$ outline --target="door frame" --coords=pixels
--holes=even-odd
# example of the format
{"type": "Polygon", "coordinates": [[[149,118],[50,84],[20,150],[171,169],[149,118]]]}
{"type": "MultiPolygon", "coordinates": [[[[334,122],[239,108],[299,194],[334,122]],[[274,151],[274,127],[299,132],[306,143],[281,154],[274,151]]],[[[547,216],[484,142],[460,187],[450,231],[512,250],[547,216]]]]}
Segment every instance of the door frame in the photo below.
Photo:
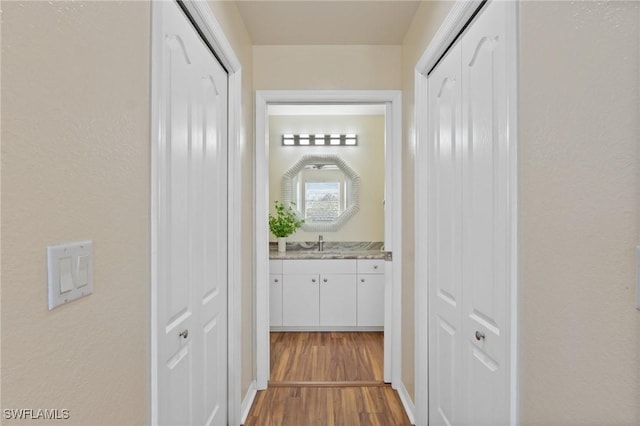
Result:
{"type": "Polygon", "coordinates": [[[343,103],[386,104],[385,131],[385,203],[388,208],[385,214],[385,251],[393,251],[393,259],[387,271],[392,270],[385,280],[384,364],[384,381],[391,383],[394,389],[401,385],[401,259],[402,238],[401,215],[402,136],[401,103],[401,91],[390,90],[338,91],[308,90],[257,90],[256,94],[255,141],[255,235],[254,250],[255,274],[255,314],[254,318],[256,351],[256,379],[257,389],[262,390],[267,388],[269,376],[269,251],[268,247],[269,241],[268,217],[269,211],[269,163],[268,104],[294,104],[343,103]]]}
{"type": "MultiPolygon", "coordinates": [[[[507,2],[507,37],[506,52],[508,64],[508,85],[507,92],[509,137],[513,144],[510,161],[511,171],[510,179],[511,263],[510,262],[512,284],[510,298],[510,367],[509,371],[510,389],[510,425],[518,425],[518,366],[517,362],[518,334],[518,313],[517,309],[518,287],[518,168],[518,138],[518,102],[517,91],[518,69],[518,2],[507,2]]],[[[426,169],[429,162],[428,150],[426,146],[429,133],[428,120],[422,118],[428,115],[428,92],[427,75],[437,64],[485,1],[481,0],[457,0],[415,66],[414,79],[416,138],[415,196],[415,218],[423,217],[429,207],[426,192],[419,189],[425,187],[429,177],[426,169]]],[[[427,262],[418,261],[427,258],[431,255],[428,249],[428,227],[425,222],[416,220],[415,257],[415,329],[416,333],[415,372],[415,389],[416,425],[427,425],[429,417],[428,330],[429,311],[427,262]]]]}
{"type": "MultiPolygon", "coordinates": [[[[242,189],[240,148],[242,143],[241,124],[241,106],[242,68],[239,60],[208,4],[197,0],[183,0],[179,2],[187,11],[200,34],[210,46],[218,60],[228,72],[228,164],[227,189],[228,275],[227,280],[228,296],[227,300],[228,322],[228,362],[227,366],[228,386],[227,392],[228,402],[228,425],[239,425],[241,421],[241,366],[240,362],[241,348],[241,319],[240,315],[241,303],[240,284],[241,270],[241,249],[239,240],[230,236],[241,234],[241,222],[236,214],[241,208],[241,193],[242,189]]],[[[158,275],[159,271],[158,256],[158,214],[160,186],[158,173],[159,157],[157,142],[160,138],[164,123],[161,113],[161,106],[164,100],[160,84],[161,60],[161,3],[151,2],[151,132],[150,151],[151,157],[150,250],[151,274],[150,291],[151,298],[150,311],[150,345],[151,425],[158,424],[158,324],[158,275]]]]}

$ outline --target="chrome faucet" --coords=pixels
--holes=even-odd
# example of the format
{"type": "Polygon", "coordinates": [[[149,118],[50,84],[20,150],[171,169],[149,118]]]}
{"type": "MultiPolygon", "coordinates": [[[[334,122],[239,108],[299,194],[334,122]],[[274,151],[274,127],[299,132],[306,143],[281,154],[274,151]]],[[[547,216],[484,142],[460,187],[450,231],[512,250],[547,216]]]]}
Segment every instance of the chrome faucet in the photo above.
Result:
{"type": "Polygon", "coordinates": [[[324,251],[324,245],[323,236],[321,235],[319,235],[318,240],[318,244],[319,250],[320,252],[324,251]]]}

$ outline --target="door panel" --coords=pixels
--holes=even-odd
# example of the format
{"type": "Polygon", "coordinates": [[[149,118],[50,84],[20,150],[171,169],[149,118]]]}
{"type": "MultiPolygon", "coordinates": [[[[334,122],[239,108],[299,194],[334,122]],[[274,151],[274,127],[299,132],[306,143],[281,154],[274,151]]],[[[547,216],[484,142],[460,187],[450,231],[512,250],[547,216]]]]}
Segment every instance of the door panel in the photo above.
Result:
{"type": "Polygon", "coordinates": [[[283,277],[283,326],[318,326],[319,322],[319,275],[314,274],[287,275],[286,273],[283,277]]]}
{"type": "Polygon", "coordinates": [[[173,2],[162,2],[153,5],[162,9],[161,69],[158,73],[162,90],[160,110],[160,133],[157,170],[158,200],[157,248],[158,254],[158,366],[158,423],[163,424],[201,424],[224,425],[227,421],[227,223],[227,74],[200,38],[180,8],[173,2]]]}
{"type": "Polygon", "coordinates": [[[430,424],[445,425],[458,423],[462,413],[461,396],[461,342],[459,335],[461,329],[462,311],[461,294],[462,290],[461,215],[461,70],[461,46],[456,43],[429,77],[429,127],[431,131],[429,149],[429,204],[428,221],[430,258],[428,270],[430,323],[429,332],[435,341],[429,348],[429,371],[432,378],[429,383],[430,407],[430,424]]]}
{"type": "Polygon", "coordinates": [[[428,77],[429,140],[428,224],[429,334],[429,424],[455,425],[468,424],[473,426],[508,424],[510,419],[509,376],[510,347],[511,245],[511,150],[509,136],[507,95],[506,14],[507,3],[502,2],[488,2],[428,77]]]}
{"type": "Polygon", "coordinates": [[[509,419],[508,388],[509,337],[510,257],[510,201],[509,197],[510,159],[507,118],[506,89],[506,30],[505,5],[492,1],[479,15],[464,37],[462,45],[464,105],[463,112],[464,143],[463,168],[463,266],[463,304],[465,390],[469,411],[468,421],[476,425],[507,424],[509,419]]]}

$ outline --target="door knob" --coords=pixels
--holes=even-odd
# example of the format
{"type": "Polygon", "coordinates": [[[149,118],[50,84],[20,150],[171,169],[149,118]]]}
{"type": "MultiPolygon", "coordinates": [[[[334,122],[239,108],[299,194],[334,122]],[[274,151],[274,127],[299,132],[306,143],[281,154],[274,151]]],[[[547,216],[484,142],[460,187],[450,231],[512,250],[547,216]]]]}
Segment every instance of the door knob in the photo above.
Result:
{"type": "Polygon", "coordinates": [[[479,331],[476,331],[475,333],[475,337],[477,341],[484,340],[485,338],[485,334],[479,331]]]}
{"type": "Polygon", "coordinates": [[[184,338],[185,340],[188,336],[188,329],[187,329],[183,330],[183,331],[179,333],[179,336],[184,338]]]}

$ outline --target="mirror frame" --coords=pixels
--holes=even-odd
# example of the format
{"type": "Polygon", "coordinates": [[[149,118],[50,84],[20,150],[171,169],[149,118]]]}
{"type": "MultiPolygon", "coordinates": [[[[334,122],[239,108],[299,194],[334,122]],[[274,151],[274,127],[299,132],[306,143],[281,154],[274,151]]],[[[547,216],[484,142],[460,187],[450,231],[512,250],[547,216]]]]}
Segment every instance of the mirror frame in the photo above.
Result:
{"type": "MultiPolygon", "coordinates": [[[[282,180],[282,198],[284,206],[288,206],[292,203],[293,179],[305,166],[313,164],[323,164],[321,165],[335,164],[346,176],[350,181],[348,187],[350,203],[345,209],[336,219],[331,222],[324,222],[320,223],[306,222],[302,224],[301,229],[305,231],[337,231],[352,217],[359,211],[359,199],[360,177],[349,165],[337,155],[333,154],[309,154],[302,157],[288,170],[284,174],[282,180]]],[[[298,217],[298,218],[303,219],[302,213],[296,208],[292,208],[298,217]]]]}

